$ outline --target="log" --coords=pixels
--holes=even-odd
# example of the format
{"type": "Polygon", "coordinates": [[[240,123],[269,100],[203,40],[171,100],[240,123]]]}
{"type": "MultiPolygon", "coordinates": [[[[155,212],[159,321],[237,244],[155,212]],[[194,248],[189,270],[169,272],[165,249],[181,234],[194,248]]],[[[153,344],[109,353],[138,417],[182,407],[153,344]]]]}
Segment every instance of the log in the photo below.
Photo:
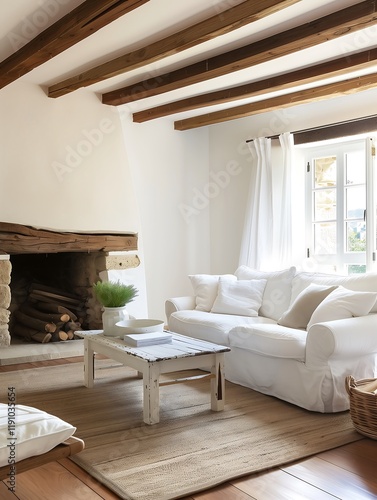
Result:
{"type": "MultiPolygon", "coordinates": [[[[43,295],[39,294],[36,290],[35,292],[30,292],[28,298],[29,300],[39,302],[44,302],[49,303],[58,301],[56,300],[58,299],[43,295]]],[[[82,309],[82,303],[79,304],[81,305],[69,304],[71,303],[67,303],[62,307],[66,307],[70,309],[72,309],[77,312],[77,311],[82,309]]]]}
{"type": "Polygon", "coordinates": [[[52,299],[55,301],[62,302],[66,304],[71,304],[71,306],[75,306],[78,307],[82,306],[82,301],[74,298],[68,297],[50,292],[34,289],[36,290],[31,290],[30,294],[33,298],[35,297],[40,300],[42,300],[42,296],[44,298],[52,299]]]}
{"type": "Polygon", "coordinates": [[[70,318],[72,321],[76,321],[77,317],[75,313],[71,310],[63,306],[56,302],[35,302],[34,305],[37,309],[43,312],[68,314],[70,318]]]}
{"type": "Polygon", "coordinates": [[[66,333],[67,333],[70,340],[73,340],[75,337],[75,332],[81,330],[82,330],[81,323],[79,322],[72,322],[72,321],[64,324],[63,328],[66,333]]]}
{"type": "Polygon", "coordinates": [[[17,323],[12,327],[12,331],[14,335],[21,337],[27,340],[33,340],[37,342],[44,343],[49,342],[52,336],[51,333],[43,332],[30,328],[19,323],[17,323]]]}
{"type": "Polygon", "coordinates": [[[60,318],[60,321],[64,323],[65,323],[71,320],[70,316],[67,314],[61,314],[59,317],[59,313],[58,315],[55,315],[60,318]]]}
{"type": "Polygon", "coordinates": [[[81,324],[80,322],[73,322],[69,321],[64,324],[63,328],[66,332],[71,331],[76,332],[74,331],[78,331],[82,329],[81,324]]]}
{"type": "Polygon", "coordinates": [[[50,322],[46,322],[36,318],[30,316],[25,314],[19,309],[12,313],[18,322],[26,326],[34,329],[38,331],[44,331],[50,333],[54,333],[56,330],[56,324],[50,322]]]}
{"type": "Polygon", "coordinates": [[[48,313],[42,312],[37,309],[30,304],[24,303],[19,308],[21,311],[29,316],[39,319],[43,321],[54,323],[63,322],[63,323],[67,322],[71,320],[70,316],[66,313],[48,313]]]}
{"type": "Polygon", "coordinates": [[[68,336],[68,340],[74,340],[74,332],[71,330],[70,330],[66,332],[68,336]]]}
{"type": "Polygon", "coordinates": [[[30,285],[30,291],[41,291],[48,292],[52,294],[60,296],[63,298],[71,298],[76,300],[79,302],[81,302],[79,298],[76,295],[66,291],[47,285],[40,283],[35,283],[35,282],[30,285]]]}
{"type": "Polygon", "coordinates": [[[68,334],[64,331],[59,329],[53,333],[52,334],[51,342],[57,342],[64,341],[68,340],[68,334]]]}
{"type": "Polygon", "coordinates": [[[52,338],[52,334],[50,333],[39,332],[31,336],[31,339],[37,342],[44,343],[50,342],[52,338]]]}

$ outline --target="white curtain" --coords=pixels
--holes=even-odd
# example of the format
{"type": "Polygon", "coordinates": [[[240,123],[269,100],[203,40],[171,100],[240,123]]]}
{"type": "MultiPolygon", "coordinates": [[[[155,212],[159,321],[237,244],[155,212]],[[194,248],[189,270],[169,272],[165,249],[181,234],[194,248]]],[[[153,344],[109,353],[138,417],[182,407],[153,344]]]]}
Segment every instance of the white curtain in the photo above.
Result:
{"type": "Polygon", "coordinates": [[[293,137],[289,132],[279,136],[283,157],[282,165],[272,167],[271,154],[271,139],[265,138],[257,138],[248,143],[253,160],[249,191],[239,263],[260,270],[276,269],[292,265],[291,260],[292,256],[291,187],[291,170],[293,151],[293,137]],[[274,205],[274,191],[280,201],[274,205]]]}
{"type": "Polygon", "coordinates": [[[240,264],[244,264],[256,269],[263,269],[268,262],[272,254],[273,221],[272,220],[272,177],[271,154],[271,139],[265,138],[257,138],[248,143],[253,159],[248,201],[246,212],[242,244],[241,243],[240,264]]]}
{"type": "Polygon", "coordinates": [[[292,223],[291,200],[291,177],[293,153],[294,144],[293,143],[293,135],[289,133],[285,133],[278,136],[283,153],[282,179],[281,196],[281,203],[280,212],[277,218],[278,224],[278,235],[276,245],[275,247],[277,252],[276,259],[282,267],[292,266],[292,223]]]}

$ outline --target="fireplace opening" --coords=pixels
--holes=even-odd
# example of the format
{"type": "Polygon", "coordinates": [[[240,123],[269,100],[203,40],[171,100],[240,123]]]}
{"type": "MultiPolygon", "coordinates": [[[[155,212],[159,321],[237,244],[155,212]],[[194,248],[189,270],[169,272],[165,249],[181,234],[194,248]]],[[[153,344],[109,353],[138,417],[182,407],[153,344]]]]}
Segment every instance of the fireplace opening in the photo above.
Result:
{"type": "Polygon", "coordinates": [[[102,328],[100,306],[93,296],[92,286],[99,278],[99,274],[104,268],[103,261],[104,257],[101,253],[85,254],[74,252],[48,254],[31,254],[11,255],[10,260],[12,268],[10,287],[11,294],[9,330],[11,339],[15,337],[24,341],[48,342],[72,340],[76,340],[75,331],[102,328]]]}

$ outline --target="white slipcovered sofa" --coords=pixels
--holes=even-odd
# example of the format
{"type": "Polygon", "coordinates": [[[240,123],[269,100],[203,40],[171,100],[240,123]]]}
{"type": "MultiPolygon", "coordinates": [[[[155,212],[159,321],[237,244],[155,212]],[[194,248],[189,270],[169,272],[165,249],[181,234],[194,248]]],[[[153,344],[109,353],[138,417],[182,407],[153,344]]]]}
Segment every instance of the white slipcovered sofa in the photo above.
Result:
{"type": "Polygon", "coordinates": [[[190,275],[194,295],[167,299],[165,305],[168,327],[171,331],[231,347],[231,351],[226,353],[225,374],[227,380],[279,398],[309,410],[321,412],[337,412],[349,409],[349,397],[345,389],[345,376],[351,375],[358,379],[376,377],[377,341],[377,273],[344,276],[302,272],[296,272],[295,268],[272,272],[257,271],[241,265],[233,275],[190,275]]]}

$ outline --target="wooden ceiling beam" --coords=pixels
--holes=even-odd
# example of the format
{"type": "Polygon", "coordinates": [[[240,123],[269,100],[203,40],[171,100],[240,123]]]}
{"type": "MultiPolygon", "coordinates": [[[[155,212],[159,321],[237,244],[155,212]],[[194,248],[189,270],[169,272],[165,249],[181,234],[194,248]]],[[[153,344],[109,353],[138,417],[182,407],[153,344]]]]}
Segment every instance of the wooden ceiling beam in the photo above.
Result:
{"type": "Polygon", "coordinates": [[[352,78],[339,82],[324,85],[313,88],[295,92],[231,108],[186,119],[180,120],[174,122],[174,129],[182,131],[223,122],[280,109],[321,101],[332,98],[348,95],[375,88],[377,84],[377,73],[373,73],[368,75],[352,78]]]}
{"type": "Polygon", "coordinates": [[[43,63],[84,39],[128,12],[140,6],[150,0],[86,0],[72,11],[63,17],[6,59],[0,63],[0,88],[4,87],[43,63]]]}
{"type": "Polygon", "coordinates": [[[102,102],[111,105],[120,105],[144,98],[158,95],[189,85],[198,83],[243,69],[314,46],[373,25],[377,22],[377,0],[367,0],[360,3],[292,29],[248,45],[166,74],[160,75],[102,95],[102,102]]]}
{"type": "Polygon", "coordinates": [[[92,68],[49,87],[48,92],[49,97],[58,97],[83,87],[91,85],[160,60],[202,43],[208,41],[270,15],[298,2],[300,0],[247,0],[238,5],[170,36],[92,68]]]}
{"type": "Polygon", "coordinates": [[[253,82],[180,100],[140,111],[133,114],[133,121],[139,123],[174,114],[210,106],[232,102],[242,99],[255,97],[282,90],[286,90],[294,86],[317,82],[321,79],[344,75],[354,71],[370,67],[377,65],[377,49],[373,49],[350,55],[330,61],[290,72],[284,74],[253,82]]]}

